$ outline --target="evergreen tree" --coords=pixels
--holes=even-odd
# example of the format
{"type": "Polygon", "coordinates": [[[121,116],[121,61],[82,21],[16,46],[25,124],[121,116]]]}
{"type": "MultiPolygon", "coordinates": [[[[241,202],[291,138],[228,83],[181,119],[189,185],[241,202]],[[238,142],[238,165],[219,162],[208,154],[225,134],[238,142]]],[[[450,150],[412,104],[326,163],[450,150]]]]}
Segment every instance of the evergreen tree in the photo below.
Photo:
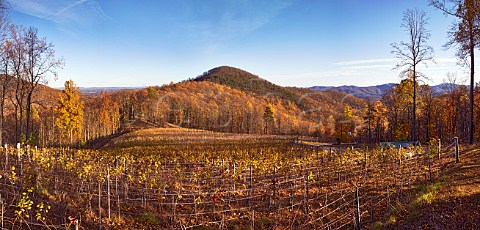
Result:
{"type": "Polygon", "coordinates": [[[265,109],[264,113],[263,118],[265,122],[265,131],[264,129],[265,134],[268,133],[268,128],[270,125],[274,120],[274,110],[272,105],[270,104],[268,104],[265,108],[265,109]]]}

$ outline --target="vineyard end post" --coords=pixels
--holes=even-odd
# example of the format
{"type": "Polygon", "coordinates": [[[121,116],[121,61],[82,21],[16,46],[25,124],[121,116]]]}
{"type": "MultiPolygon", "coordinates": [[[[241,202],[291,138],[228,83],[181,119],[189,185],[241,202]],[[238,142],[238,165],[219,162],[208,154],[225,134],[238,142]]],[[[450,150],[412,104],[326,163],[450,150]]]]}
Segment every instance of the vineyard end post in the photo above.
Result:
{"type": "Polygon", "coordinates": [[[441,139],[438,139],[438,159],[442,158],[441,157],[441,139]]]}
{"type": "Polygon", "coordinates": [[[110,185],[110,173],[109,166],[108,164],[106,168],[107,174],[107,195],[108,211],[108,221],[110,221],[111,217],[111,202],[110,185]]]}
{"type": "Polygon", "coordinates": [[[360,230],[362,228],[360,227],[361,221],[360,205],[359,202],[359,190],[357,186],[355,189],[355,196],[356,212],[356,230],[360,230]]]}
{"type": "Polygon", "coordinates": [[[305,213],[308,217],[309,211],[309,201],[308,203],[309,198],[308,183],[309,177],[309,173],[307,172],[305,176],[305,213]]]}
{"type": "Polygon", "coordinates": [[[101,230],[101,222],[102,224],[101,217],[102,219],[101,214],[101,182],[99,178],[98,187],[98,229],[101,230]]]}
{"type": "Polygon", "coordinates": [[[459,161],[459,148],[458,137],[454,137],[455,149],[455,163],[458,163],[459,161]]]}
{"type": "Polygon", "coordinates": [[[0,220],[1,224],[1,228],[4,229],[4,203],[2,199],[1,193],[0,192],[0,196],[1,210],[0,208],[1,214],[1,218],[0,220]]]}

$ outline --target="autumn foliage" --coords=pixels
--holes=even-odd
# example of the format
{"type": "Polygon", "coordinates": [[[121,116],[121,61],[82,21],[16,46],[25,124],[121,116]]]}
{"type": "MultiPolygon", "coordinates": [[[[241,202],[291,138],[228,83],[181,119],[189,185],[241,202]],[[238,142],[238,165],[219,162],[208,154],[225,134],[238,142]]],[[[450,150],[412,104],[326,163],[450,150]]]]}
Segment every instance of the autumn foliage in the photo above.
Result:
{"type": "Polygon", "coordinates": [[[65,131],[70,139],[70,144],[73,144],[74,137],[78,137],[82,130],[83,120],[83,104],[80,100],[80,90],[77,88],[72,80],[70,80],[65,82],[65,86],[64,90],[60,93],[58,102],[59,104],[56,109],[58,116],[56,119],[56,125],[61,129],[65,131]]]}
{"type": "MultiPolygon", "coordinates": [[[[29,143],[42,146],[56,146],[62,144],[72,144],[89,143],[96,140],[131,131],[133,127],[180,127],[234,133],[289,135],[309,136],[324,142],[339,142],[376,143],[383,141],[400,141],[409,140],[411,130],[412,96],[412,82],[408,78],[384,93],[381,101],[368,101],[335,91],[318,92],[308,89],[276,86],[264,92],[232,88],[239,79],[230,81],[232,86],[224,85],[205,80],[186,81],[174,84],[113,92],[102,92],[97,94],[81,95],[76,87],[70,87],[73,82],[69,83],[63,92],[40,85],[33,95],[32,114],[32,128],[33,138],[29,143]],[[83,105],[83,121],[78,110],[83,105]],[[136,126],[140,122],[144,125],[136,126]]],[[[467,140],[469,129],[468,120],[464,119],[469,113],[467,88],[460,84],[444,84],[446,94],[437,94],[429,85],[418,85],[417,110],[417,140],[425,142],[433,138],[447,140],[458,135],[461,140],[467,140]]],[[[13,144],[17,142],[15,119],[19,119],[15,101],[9,100],[16,94],[7,94],[5,102],[5,129],[7,133],[3,138],[4,142],[13,144]]],[[[480,121],[478,114],[479,107],[475,107],[476,120],[480,121]]],[[[10,84],[17,83],[14,78],[10,84]]]]}

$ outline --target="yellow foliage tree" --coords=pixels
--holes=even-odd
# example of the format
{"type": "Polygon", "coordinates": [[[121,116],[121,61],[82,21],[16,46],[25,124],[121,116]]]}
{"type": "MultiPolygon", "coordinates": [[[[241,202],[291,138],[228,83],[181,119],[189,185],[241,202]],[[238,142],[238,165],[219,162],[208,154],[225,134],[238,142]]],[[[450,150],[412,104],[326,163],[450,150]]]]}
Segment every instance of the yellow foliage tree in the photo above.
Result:
{"type": "Polygon", "coordinates": [[[56,119],[56,125],[61,129],[65,131],[69,136],[71,145],[73,142],[74,135],[78,135],[82,132],[83,114],[83,104],[80,100],[80,90],[76,86],[72,80],[70,80],[65,82],[65,88],[60,93],[58,102],[58,106],[56,107],[56,111],[58,115],[56,119]]]}
{"type": "Polygon", "coordinates": [[[344,116],[348,119],[349,119],[353,117],[353,113],[351,107],[348,105],[346,105],[344,111],[344,116]]]}
{"type": "Polygon", "coordinates": [[[335,128],[338,136],[338,141],[341,142],[347,141],[348,142],[352,140],[352,135],[355,130],[355,123],[353,119],[353,115],[352,108],[348,105],[346,105],[344,109],[344,113],[343,114],[336,122],[335,128]]]}

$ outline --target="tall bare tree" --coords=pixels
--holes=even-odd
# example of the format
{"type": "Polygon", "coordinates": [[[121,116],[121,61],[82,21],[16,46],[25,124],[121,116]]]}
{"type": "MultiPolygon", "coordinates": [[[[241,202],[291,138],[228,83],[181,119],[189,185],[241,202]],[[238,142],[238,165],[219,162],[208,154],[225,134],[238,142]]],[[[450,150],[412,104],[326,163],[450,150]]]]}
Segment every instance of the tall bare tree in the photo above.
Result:
{"type": "Polygon", "coordinates": [[[25,43],[24,39],[25,27],[17,25],[11,25],[9,30],[10,34],[10,39],[12,43],[8,51],[9,56],[11,64],[11,72],[14,77],[15,87],[15,95],[11,99],[13,104],[15,108],[15,119],[16,141],[20,141],[20,137],[23,132],[23,122],[25,94],[26,91],[24,82],[25,76],[24,66],[26,52],[25,49],[25,43]]]}
{"type": "Polygon", "coordinates": [[[63,60],[59,59],[56,59],[54,47],[52,43],[47,43],[46,38],[39,38],[37,29],[33,27],[29,27],[26,31],[25,36],[25,48],[26,52],[25,71],[25,82],[27,86],[26,109],[26,139],[29,140],[31,133],[31,114],[32,96],[39,83],[48,83],[49,77],[52,74],[56,79],[57,75],[57,70],[63,66],[63,60]]]}
{"type": "Polygon", "coordinates": [[[5,102],[8,88],[10,83],[11,78],[10,71],[10,57],[9,52],[12,43],[8,40],[9,24],[8,13],[7,15],[8,3],[4,0],[0,0],[0,66],[1,64],[0,71],[1,76],[0,79],[0,146],[4,145],[3,144],[4,114],[5,102]]]}
{"type": "Polygon", "coordinates": [[[397,60],[397,63],[393,69],[402,69],[401,76],[406,76],[413,80],[413,102],[412,121],[411,140],[416,141],[416,110],[417,84],[418,78],[426,78],[426,76],[417,71],[417,66],[421,63],[426,64],[427,61],[434,61],[433,56],[434,52],[432,47],[427,44],[427,42],[430,37],[430,33],[426,27],[428,24],[428,18],[425,12],[419,9],[407,9],[403,15],[403,21],[401,26],[408,34],[408,39],[406,42],[394,43],[391,44],[393,49],[392,52],[397,60]]]}
{"type": "Polygon", "coordinates": [[[447,15],[454,16],[456,19],[448,32],[449,40],[445,45],[446,48],[450,48],[453,46],[457,46],[457,56],[461,62],[460,63],[470,67],[470,92],[469,96],[470,106],[470,116],[469,120],[470,126],[469,143],[473,145],[474,135],[474,116],[473,112],[474,100],[474,50],[480,43],[480,0],[430,0],[430,5],[442,11],[447,15]]]}

